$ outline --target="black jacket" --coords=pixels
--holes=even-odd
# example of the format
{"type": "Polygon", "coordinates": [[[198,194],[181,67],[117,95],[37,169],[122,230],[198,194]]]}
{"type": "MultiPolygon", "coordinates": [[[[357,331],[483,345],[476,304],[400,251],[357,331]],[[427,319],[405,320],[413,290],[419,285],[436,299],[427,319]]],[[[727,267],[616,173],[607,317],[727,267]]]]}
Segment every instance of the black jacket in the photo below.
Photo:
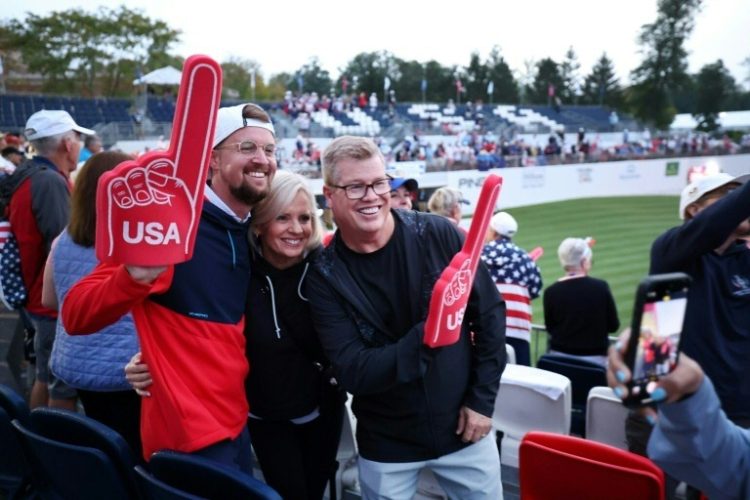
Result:
{"type": "Polygon", "coordinates": [[[247,357],[250,363],[251,369],[246,381],[247,396],[252,414],[267,420],[290,420],[308,415],[319,406],[321,383],[321,370],[317,367],[327,363],[310,318],[310,308],[304,292],[304,283],[309,267],[309,258],[284,270],[276,269],[254,252],[248,294],[245,329],[247,357]]]}
{"type": "Polygon", "coordinates": [[[393,210],[397,225],[402,223],[406,237],[404,258],[409,265],[407,276],[392,276],[394,287],[406,287],[413,304],[406,310],[416,311],[411,319],[414,326],[400,337],[386,328],[379,315],[346,268],[357,263],[340,261],[335,247],[344,243],[337,236],[315,261],[307,283],[314,324],[326,353],[342,386],[354,395],[353,410],[358,420],[357,437],[360,454],[367,459],[383,462],[405,462],[437,458],[466,446],[456,434],[459,411],[464,405],[486,416],[492,415],[500,378],[505,366],[505,306],[484,264],[480,262],[459,341],[447,347],[431,349],[422,344],[423,327],[434,283],[462,244],[462,237],[451,223],[442,217],[413,211],[393,210]]]}

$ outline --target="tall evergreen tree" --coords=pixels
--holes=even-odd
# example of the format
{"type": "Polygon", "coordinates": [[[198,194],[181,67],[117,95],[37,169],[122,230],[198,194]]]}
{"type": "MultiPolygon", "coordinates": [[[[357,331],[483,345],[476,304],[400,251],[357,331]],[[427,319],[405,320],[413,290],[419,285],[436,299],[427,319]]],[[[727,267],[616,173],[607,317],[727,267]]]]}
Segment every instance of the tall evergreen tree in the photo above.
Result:
{"type": "MultiPolygon", "coordinates": [[[[491,51],[487,63],[487,84],[493,82],[494,91],[492,100],[496,103],[519,103],[518,85],[509,66],[501,54],[499,47],[495,46],[491,51]]],[[[486,93],[486,85],[484,90],[486,93]]]]}
{"type": "Polygon", "coordinates": [[[582,90],[583,95],[581,101],[584,104],[607,106],[614,108],[619,108],[622,104],[622,90],[615,72],[613,62],[611,61],[604,52],[592,68],[591,73],[585,77],[582,90]]]}
{"type": "Polygon", "coordinates": [[[559,70],[558,64],[550,58],[545,58],[538,62],[536,66],[537,70],[534,80],[530,88],[527,89],[527,99],[530,103],[537,104],[554,104],[554,97],[558,96],[558,91],[565,86],[559,70]]]}
{"type": "Polygon", "coordinates": [[[638,39],[645,57],[642,62],[631,74],[635,84],[629,89],[628,100],[632,111],[637,118],[650,123],[660,129],[666,129],[672,121],[676,111],[673,102],[673,93],[679,89],[687,79],[687,54],[684,44],[694,27],[694,16],[700,7],[702,0],[658,0],[658,11],[657,18],[653,23],[644,25],[638,39]]]}
{"type": "Polygon", "coordinates": [[[698,130],[711,131],[718,129],[717,118],[731,94],[735,91],[736,83],[721,59],[714,63],[703,66],[696,78],[696,110],[694,116],[698,122],[698,130]]]}
{"type": "Polygon", "coordinates": [[[559,65],[560,74],[563,84],[558,94],[564,103],[573,104],[577,104],[579,95],[581,88],[580,63],[572,46],[567,49],[563,62],[559,65]]]}

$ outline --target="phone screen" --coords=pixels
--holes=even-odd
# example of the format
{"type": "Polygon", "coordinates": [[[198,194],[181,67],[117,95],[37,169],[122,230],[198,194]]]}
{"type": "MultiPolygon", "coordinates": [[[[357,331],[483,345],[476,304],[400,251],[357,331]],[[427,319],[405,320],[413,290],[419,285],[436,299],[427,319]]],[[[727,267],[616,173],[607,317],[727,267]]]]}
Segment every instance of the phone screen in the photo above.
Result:
{"type": "Polygon", "coordinates": [[[672,371],[677,361],[678,349],[687,303],[687,286],[676,289],[668,290],[651,290],[647,292],[640,321],[639,336],[637,341],[634,362],[632,367],[633,373],[631,393],[632,397],[640,400],[644,403],[648,403],[652,392],[656,389],[658,379],[672,371]]]}

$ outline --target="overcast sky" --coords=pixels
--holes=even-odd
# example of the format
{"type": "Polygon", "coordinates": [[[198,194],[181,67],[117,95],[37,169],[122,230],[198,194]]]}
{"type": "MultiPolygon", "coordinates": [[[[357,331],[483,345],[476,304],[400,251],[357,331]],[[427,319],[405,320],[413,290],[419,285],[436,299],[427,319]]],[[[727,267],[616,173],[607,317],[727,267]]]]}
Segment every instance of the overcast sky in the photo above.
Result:
{"type": "MultiPolygon", "coordinates": [[[[628,83],[630,71],[642,60],[636,41],[641,25],[655,21],[657,0],[570,0],[559,2],[551,0],[437,1],[428,2],[384,0],[366,3],[337,0],[228,1],[127,0],[127,5],[144,11],[149,17],[162,20],[182,32],[181,43],[173,48],[182,56],[202,52],[222,62],[231,57],[256,60],[265,76],[283,71],[293,72],[316,55],[333,78],[357,53],[386,50],[403,59],[423,61],[434,59],[445,65],[467,65],[472,52],[477,51],[484,60],[496,44],[513,70],[522,71],[525,61],[550,57],[560,63],[570,45],[576,50],[584,76],[604,51],[612,59],[622,83],[628,83]]],[[[750,67],[741,63],[750,56],[750,0],[704,0],[704,5],[696,20],[696,27],[687,43],[690,72],[696,72],[705,64],[722,59],[735,78],[747,86],[750,67]]],[[[91,11],[103,4],[113,8],[121,3],[84,0],[9,0],[4,2],[0,18],[24,18],[26,11],[41,15],[78,6],[91,11]]]]}

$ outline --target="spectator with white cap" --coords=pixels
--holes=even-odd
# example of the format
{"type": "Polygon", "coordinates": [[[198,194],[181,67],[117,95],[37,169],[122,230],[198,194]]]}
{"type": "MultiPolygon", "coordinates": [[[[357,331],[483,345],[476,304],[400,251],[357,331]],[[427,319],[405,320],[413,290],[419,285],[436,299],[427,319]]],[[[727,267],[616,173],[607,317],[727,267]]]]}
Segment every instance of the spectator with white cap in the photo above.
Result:
{"type": "Polygon", "coordinates": [[[506,212],[499,212],[491,218],[488,234],[490,240],[483,249],[481,257],[487,266],[499,292],[506,303],[506,343],[514,347],[517,363],[529,366],[531,362],[530,349],[530,338],[532,314],[531,301],[539,296],[542,288],[542,278],[539,268],[527,252],[513,243],[512,239],[518,230],[518,224],[514,217],[506,212]]]}
{"type": "Polygon", "coordinates": [[[418,190],[418,184],[416,180],[412,178],[397,177],[390,180],[391,193],[390,200],[391,208],[400,208],[410,210],[414,207],[414,200],[413,196],[418,190]]]}
{"type": "Polygon", "coordinates": [[[50,406],[75,408],[75,391],[54,378],[49,371],[48,362],[55,336],[57,311],[43,306],[41,301],[44,266],[53,241],[62,231],[68,223],[70,210],[70,174],[76,167],[81,145],[81,135],[92,135],[94,131],[78,125],[65,110],[41,110],[31,115],[26,124],[24,134],[38,155],[18,167],[11,177],[13,194],[8,207],[8,217],[19,246],[24,284],[28,292],[28,299],[25,308],[35,329],[34,346],[36,356],[35,381],[32,387],[30,402],[31,407],[50,406]]]}
{"type": "Polygon", "coordinates": [[[714,384],[723,408],[730,420],[744,427],[750,427],[750,297],[750,252],[743,239],[750,234],[750,175],[734,176],[724,173],[696,179],[683,189],[680,199],[679,215],[685,222],[680,226],[669,229],[655,240],[651,250],[651,273],[685,272],[694,278],[688,297],[690,305],[686,313],[681,340],[681,349],[698,362],[714,384]]]}
{"type": "Polygon", "coordinates": [[[147,372],[127,377],[140,394],[149,396],[142,401],[141,430],[144,457],[147,461],[155,451],[166,449],[197,454],[247,473],[251,472],[250,442],[247,427],[248,408],[244,383],[249,368],[245,354],[244,316],[250,272],[248,231],[251,208],[267,195],[277,168],[275,151],[276,137],[270,118],[264,110],[253,103],[219,109],[210,161],[211,183],[206,189],[192,260],[174,265],[153,267],[101,264],[70,289],[62,307],[64,323],[68,333],[91,333],[117,320],[132,309],[147,372]]]}

